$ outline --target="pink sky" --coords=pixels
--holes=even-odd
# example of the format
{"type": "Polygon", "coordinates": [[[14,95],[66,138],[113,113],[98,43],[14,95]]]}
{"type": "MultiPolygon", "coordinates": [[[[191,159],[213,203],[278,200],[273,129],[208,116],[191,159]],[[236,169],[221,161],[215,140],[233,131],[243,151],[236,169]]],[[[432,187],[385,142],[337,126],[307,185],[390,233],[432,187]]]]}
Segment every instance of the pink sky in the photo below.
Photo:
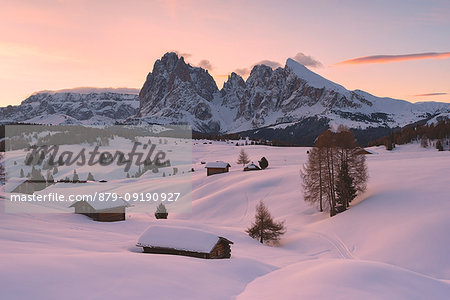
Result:
{"type": "Polygon", "coordinates": [[[284,65],[287,58],[303,53],[319,62],[312,70],[350,89],[361,89],[378,96],[386,96],[413,101],[437,101],[450,102],[450,38],[450,5],[448,1],[359,1],[355,0],[329,1],[143,1],[136,0],[122,1],[28,0],[1,0],[0,8],[0,105],[17,104],[33,92],[40,90],[53,90],[83,86],[140,88],[153,65],[154,61],[170,50],[188,54],[186,60],[193,65],[207,66],[220,87],[231,71],[248,69],[256,63],[266,60],[284,65]],[[436,52],[435,56],[423,55],[436,52]]]}

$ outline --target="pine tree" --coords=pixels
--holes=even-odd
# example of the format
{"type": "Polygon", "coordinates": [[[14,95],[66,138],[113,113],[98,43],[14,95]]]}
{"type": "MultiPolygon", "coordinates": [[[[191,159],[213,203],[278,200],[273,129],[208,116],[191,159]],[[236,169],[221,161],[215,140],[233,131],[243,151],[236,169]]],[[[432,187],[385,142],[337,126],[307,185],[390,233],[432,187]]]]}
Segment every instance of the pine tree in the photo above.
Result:
{"type": "Polygon", "coordinates": [[[4,154],[2,153],[0,153],[0,185],[3,185],[5,180],[6,180],[5,163],[4,159],[4,154]]]}
{"type": "MultiPolygon", "coordinates": [[[[332,132],[328,130],[318,137],[308,156],[308,160],[301,171],[301,176],[303,181],[304,199],[307,202],[319,206],[320,210],[325,210],[330,212],[330,216],[336,215],[336,208],[340,201],[337,189],[341,167],[345,164],[347,169],[346,173],[352,180],[351,186],[354,188],[355,192],[351,190],[347,191],[340,190],[339,193],[348,193],[352,196],[347,196],[349,202],[353,199],[356,192],[362,192],[366,189],[367,177],[367,167],[365,161],[365,156],[357,153],[359,149],[352,133],[344,127],[339,127],[337,132],[332,132]]],[[[338,188],[343,188],[340,184],[338,188]]],[[[346,206],[348,204],[346,199],[346,206]]]]}
{"type": "Polygon", "coordinates": [[[256,211],[255,220],[252,224],[251,227],[246,230],[250,237],[255,239],[259,239],[260,243],[269,242],[275,242],[279,240],[280,236],[284,234],[286,231],[284,224],[284,221],[278,222],[274,222],[274,221],[268,209],[262,200],[256,207],[256,211]]]}
{"type": "Polygon", "coordinates": [[[264,157],[263,156],[259,162],[258,160],[259,165],[261,169],[266,169],[268,166],[268,162],[266,158],[264,157]]]}
{"type": "Polygon", "coordinates": [[[167,219],[168,215],[168,212],[164,204],[162,203],[160,203],[157,207],[155,214],[155,218],[158,219],[167,219]]]}
{"type": "Polygon", "coordinates": [[[353,184],[353,178],[349,174],[348,164],[345,160],[341,166],[337,179],[336,184],[336,202],[341,205],[341,210],[345,210],[349,205],[349,204],[356,196],[356,190],[353,184]]]}
{"type": "Polygon", "coordinates": [[[72,181],[73,182],[75,183],[79,181],[79,177],[77,173],[76,174],[76,170],[74,170],[72,181]]]}
{"type": "Polygon", "coordinates": [[[38,191],[44,189],[46,186],[46,180],[44,176],[42,175],[41,170],[38,169],[33,166],[32,169],[30,178],[31,180],[32,191],[38,191]]]}
{"type": "Polygon", "coordinates": [[[328,204],[325,200],[326,178],[325,180],[326,175],[325,170],[326,170],[324,149],[317,147],[313,147],[309,152],[307,163],[304,166],[303,170],[301,170],[301,176],[303,180],[304,200],[312,204],[317,204],[320,212],[322,212],[329,209],[328,204]]]}
{"type": "Polygon", "coordinates": [[[421,147],[426,148],[429,146],[428,139],[426,136],[423,136],[421,140],[421,147]]]}
{"type": "Polygon", "coordinates": [[[436,143],[436,149],[438,149],[438,151],[444,151],[443,146],[441,140],[438,140],[436,143]]]}
{"type": "Polygon", "coordinates": [[[51,173],[49,172],[48,171],[47,178],[47,184],[48,186],[54,184],[54,179],[51,173]]]}
{"type": "Polygon", "coordinates": [[[94,176],[90,173],[92,172],[89,172],[87,177],[87,181],[95,181],[94,176]]]}
{"type": "Polygon", "coordinates": [[[20,169],[20,178],[23,178],[24,177],[24,173],[23,169],[20,169]]]}
{"type": "Polygon", "coordinates": [[[250,162],[250,160],[247,154],[244,149],[241,149],[239,155],[237,162],[237,164],[242,164],[244,166],[250,162]]]}

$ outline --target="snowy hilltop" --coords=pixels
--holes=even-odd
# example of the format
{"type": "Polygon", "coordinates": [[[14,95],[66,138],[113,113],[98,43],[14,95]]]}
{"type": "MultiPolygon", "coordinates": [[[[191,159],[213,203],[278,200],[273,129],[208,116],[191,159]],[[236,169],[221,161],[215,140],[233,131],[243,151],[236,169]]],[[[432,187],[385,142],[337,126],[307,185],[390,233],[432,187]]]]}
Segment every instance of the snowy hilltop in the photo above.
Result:
{"type": "MultiPolygon", "coordinates": [[[[298,169],[306,162],[309,148],[273,147],[260,145],[236,146],[232,143],[200,140],[193,145],[191,181],[192,209],[190,213],[170,213],[167,220],[156,219],[150,209],[146,213],[135,212],[136,206],[127,209],[125,222],[96,222],[71,210],[66,213],[10,213],[0,208],[0,288],[4,299],[30,299],[30,295],[37,299],[84,299],[95,295],[95,299],[329,299],[447,299],[450,294],[450,228],[448,192],[448,175],[450,171],[450,152],[421,148],[419,144],[401,145],[389,152],[382,147],[370,148],[377,154],[367,155],[370,178],[366,192],[355,199],[348,210],[331,218],[305,202],[298,169]],[[254,219],[256,206],[261,199],[265,203],[276,220],[284,220],[287,230],[276,247],[264,245],[245,234],[254,219]],[[148,234],[162,234],[150,240],[158,246],[207,251],[220,235],[233,242],[230,259],[208,260],[184,256],[146,253],[135,243],[147,244],[148,234]],[[246,172],[236,162],[242,147],[253,161],[265,156],[270,163],[266,170],[246,172]],[[213,162],[219,159],[231,164],[230,172],[209,176],[202,161],[213,162]],[[182,228],[183,239],[172,239],[174,231],[166,228],[182,228]],[[68,290],[68,278],[74,278],[81,288],[68,290]],[[151,227],[161,228],[152,233],[148,231],[151,227]]],[[[94,182],[84,183],[81,188],[71,183],[55,183],[39,194],[76,192],[86,194],[96,191],[110,191],[115,184],[120,194],[158,192],[159,184],[151,184],[147,174],[139,178],[114,179],[106,183],[94,182]]],[[[6,207],[7,200],[0,195],[0,207],[6,207]]],[[[86,178],[86,173],[79,169],[80,178],[86,178]]],[[[166,203],[169,211],[173,205],[166,203]]]]}

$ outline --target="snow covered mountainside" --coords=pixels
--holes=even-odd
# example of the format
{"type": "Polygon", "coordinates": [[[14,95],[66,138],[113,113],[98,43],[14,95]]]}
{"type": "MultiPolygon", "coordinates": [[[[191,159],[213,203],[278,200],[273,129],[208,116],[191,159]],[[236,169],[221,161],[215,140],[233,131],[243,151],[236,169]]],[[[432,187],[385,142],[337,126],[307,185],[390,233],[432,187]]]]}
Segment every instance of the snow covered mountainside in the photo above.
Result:
{"type": "Polygon", "coordinates": [[[402,126],[432,117],[437,114],[450,111],[450,104],[432,102],[414,104],[406,101],[387,98],[380,98],[359,90],[351,91],[318,75],[292,59],[288,59],[284,68],[273,69],[264,65],[255,65],[246,81],[235,73],[231,73],[220,92],[207,70],[187,64],[183,58],[174,53],[166,53],[161,59],[156,61],[152,72],[148,75],[139,95],[140,109],[137,118],[148,122],[164,124],[173,123],[183,123],[192,124],[194,130],[209,133],[233,133],[263,128],[284,129],[312,119],[325,126],[343,124],[350,128],[358,128],[362,129],[379,127],[390,128],[402,126]]]}
{"type": "Polygon", "coordinates": [[[30,123],[59,125],[61,124],[94,125],[113,124],[128,117],[136,114],[139,108],[138,95],[132,93],[128,94],[113,92],[90,90],[87,94],[78,90],[57,92],[46,91],[37,93],[27,98],[19,106],[9,106],[0,108],[0,124],[17,123],[30,123]]]}
{"type": "MultiPolygon", "coordinates": [[[[77,299],[233,299],[445,299],[450,295],[450,228],[448,186],[448,174],[450,170],[450,152],[421,148],[419,144],[401,145],[389,152],[382,147],[370,148],[377,154],[367,155],[369,178],[367,191],[352,202],[350,209],[332,218],[305,203],[298,170],[306,161],[308,148],[272,147],[259,145],[239,146],[224,142],[204,143],[200,141],[193,145],[192,164],[192,212],[175,214],[169,211],[168,220],[156,220],[152,211],[137,213],[127,211],[126,221],[109,223],[94,222],[86,216],[69,213],[9,213],[4,210],[5,200],[0,196],[0,289],[4,299],[77,299]],[[170,255],[144,254],[135,244],[148,227],[161,224],[199,230],[222,236],[234,242],[231,248],[231,259],[210,260],[170,255]],[[260,200],[264,201],[276,221],[285,220],[287,231],[276,248],[262,245],[244,232],[254,220],[255,207],[260,200]],[[265,156],[269,162],[269,168],[259,171],[245,172],[234,162],[243,147],[253,161],[265,156]],[[230,172],[207,177],[203,162],[221,159],[231,164],[230,172]]],[[[125,191],[150,192],[157,188],[140,177],[114,180],[125,191]]],[[[103,183],[90,183],[81,192],[86,193],[109,187],[103,183]]],[[[51,186],[41,192],[60,192],[72,185],[63,183],[51,186]]]]}

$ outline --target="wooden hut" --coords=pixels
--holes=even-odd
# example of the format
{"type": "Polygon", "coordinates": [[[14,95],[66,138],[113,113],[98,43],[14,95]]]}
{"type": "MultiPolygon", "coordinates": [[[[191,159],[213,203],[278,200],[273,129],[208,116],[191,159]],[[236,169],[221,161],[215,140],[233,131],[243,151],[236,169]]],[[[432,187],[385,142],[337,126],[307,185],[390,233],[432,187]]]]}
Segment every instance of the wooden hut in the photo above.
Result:
{"type": "Polygon", "coordinates": [[[361,148],[355,151],[357,152],[354,154],[360,155],[375,154],[377,153],[373,151],[372,150],[363,148],[361,148]]]}
{"type": "Polygon", "coordinates": [[[229,168],[232,166],[230,164],[222,161],[218,161],[214,162],[208,162],[205,167],[207,170],[207,176],[208,176],[221,173],[229,172],[229,168]]]}
{"type": "Polygon", "coordinates": [[[143,253],[166,254],[188,256],[206,259],[219,259],[231,257],[231,249],[230,244],[234,243],[227,239],[208,232],[196,229],[183,227],[173,226],[155,225],[150,227],[141,235],[136,246],[143,247],[143,253]]]}
{"type": "Polygon", "coordinates": [[[77,201],[68,207],[75,207],[75,213],[85,215],[91,218],[95,221],[105,222],[109,222],[120,221],[125,220],[125,209],[131,205],[129,203],[121,199],[117,199],[116,201],[84,201],[86,200],[77,201]]]}
{"type": "Polygon", "coordinates": [[[250,171],[261,170],[261,168],[256,165],[253,162],[249,164],[244,168],[244,171],[250,171]]]}
{"type": "Polygon", "coordinates": [[[23,179],[18,181],[17,180],[13,182],[14,183],[9,185],[10,188],[15,182],[17,184],[14,189],[12,189],[8,192],[15,193],[28,194],[32,194],[37,191],[44,190],[47,186],[47,182],[44,180],[35,180],[21,178],[23,179]]]}

